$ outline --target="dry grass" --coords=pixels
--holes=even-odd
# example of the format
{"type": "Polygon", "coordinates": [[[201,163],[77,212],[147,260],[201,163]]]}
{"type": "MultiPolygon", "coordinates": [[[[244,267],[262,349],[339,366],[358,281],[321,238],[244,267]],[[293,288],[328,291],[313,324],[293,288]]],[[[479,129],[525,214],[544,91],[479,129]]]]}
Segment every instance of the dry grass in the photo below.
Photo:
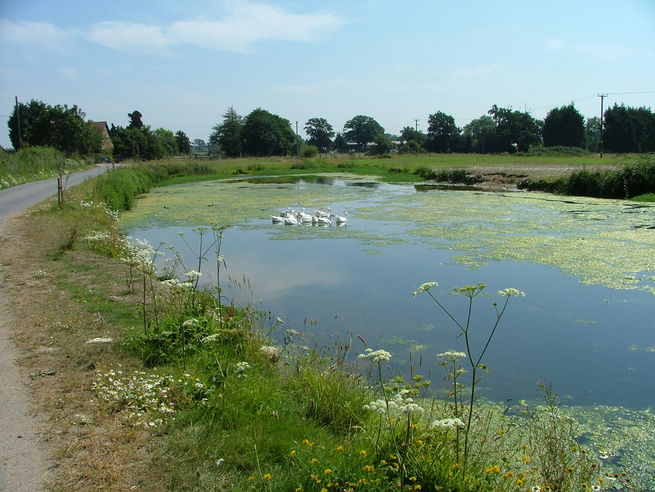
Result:
{"type": "Polygon", "coordinates": [[[37,214],[11,219],[6,223],[0,248],[0,272],[4,279],[3,295],[7,296],[11,309],[11,319],[17,320],[14,339],[24,355],[20,362],[32,376],[31,387],[38,410],[45,422],[42,432],[55,452],[52,479],[48,486],[53,490],[95,490],[112,491],[137,490],[148,476],[148,443],[154,438],[143,431],[124,427],[111,415],[104,414],[93,401],[91,385],[97,368],[115,365],[119,355],[124,366],[136,365],[136,361],[128,358],[107,344],[86,344],[87,340],[96,337],[122,338],[126,328],[125,318],[129,317],[135,300],[125,293],[124,268],[122,263],[86,252],[66,249],[80,225],[80,221],[73,222],[57,214],[37,214]]]}

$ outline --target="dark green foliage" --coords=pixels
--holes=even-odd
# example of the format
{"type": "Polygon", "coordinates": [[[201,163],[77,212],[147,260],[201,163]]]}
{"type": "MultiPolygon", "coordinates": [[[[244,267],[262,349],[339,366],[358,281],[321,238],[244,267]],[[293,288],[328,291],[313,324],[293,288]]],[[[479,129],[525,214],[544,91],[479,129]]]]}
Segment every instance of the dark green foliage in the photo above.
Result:
{"type": "Polygon", "coordinates": [[[309,138],[308,139],[308,144],[315,146],[322,152],[326,152],[332,148],[332,139],[335,134],[332,126],[323,118],[311,118],[305,124],[304,129],[309,138]]]}
{"type": "Polygon", "coordinates": [[[511,152],[515,144],[519,147],[515,150],[526,152],[531,146],[539,143],[541,132],[540,123],[527,113],[523,112],[515,111],[510,108],[500,108],[495,105],[488,112],[491,116],[496,124],[496,131],[491,141],[487,142],[488,151],[493,152],[511,152]]]}
{"type": "Polygon", "coordinates": [[[191,145],[189,137],[184,132],[180,130],[175,133],[175,136],[178,152],[182,154],[191,154],[191,145]]]}
{"type": "Polygon", "coordinates": [[[374,139],[375,146],[373,146],[369,152],[370,155],[382,156],[386,156],[393,149],[394,145],[390,138],[383,134],[378,134],[374,139]]]}
{"type": "Polygon", "coordinates": [[[242,132],[242,144],[244,153],[253,156],[258,156],[287,155],[294,147],[295,139],[295,135],[292,130],[289,121],[265,110],[259,108],[254,110],[246,117],[242,132]]]}
{"type": "Polygon", "coordinates": [[[214,126],[212,134],[210,135],[209,142],[211,146],[216,147],[227,157],[240,157],[242,152],[243,128],[244,125],[243,118],[237,114],[233,107],[231,106],[223,116],[223,122],[214,126]]]}
{"type": "Polygon", "coordinates": [[[414,173],[426,180],[431,180],[439,182],[443,182],[472,185],[484,181],[481,176],[472,174],[468,171],[464,169],[436,170],[424,167],[420,167],[415,170],[414,173]]]}
{"type": "Polygon", "coordinates": [[[552,109],[545,118],[542,132],[544,147],[560,146],[569,147],[582,147],[585,140],[585,135],[584,118],[571,103],[570,105],[552,109]]]}
{"type": "Polygon", "coordinates": [[[615,105],[605,112],[605,128],[603,136],[603,145],[605,151],[620,153],[633,152],[643,153],[655,151],[655,113],[644,107],[636,108],[615,105]]]}
{"type": "Polygon", "coordinates": [[[15,107],[8,121],[10,139],[14,148],[19,149],[29,146],[50,146],[69,155],[77,153],[82,155],[99,152],[101,144],[101,137],[95,130],[90,122],[84,120],[85,115],[77,105],[70,107],[63,105],[51,106],[36,100],[31,100],[28,104],[18,103],[18,115],[15,107]],[[19,125],[19,119],[20,115],[20,136],[18,131],[19,125]]]}
{"type": "Polygon", "coordinates": [[[375,140],[378,135],[384,134],[384,129],[376,120],[369,116],[361,115],[357,115],[345,123],[344,128],[343,135],[347,142],[351,142],[357,144],[357,150],[363,152],[367,150],[367,144],[375,140]]]}
{"type": "Polygon", "coordinates": [[[436,113],[429,115],[428,119],[429,123],[427,138],[425,146],[429,151],[440,153],[450,152],[454,150],[460,132],[459,128],[455,125],[455,121],[453,117],[438,110],[436,113]]]}

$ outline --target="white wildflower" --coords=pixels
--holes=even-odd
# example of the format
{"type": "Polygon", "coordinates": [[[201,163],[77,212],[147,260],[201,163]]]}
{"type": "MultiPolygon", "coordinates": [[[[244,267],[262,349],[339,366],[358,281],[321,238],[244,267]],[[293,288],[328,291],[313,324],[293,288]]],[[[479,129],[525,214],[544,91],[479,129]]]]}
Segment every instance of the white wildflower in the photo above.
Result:
{"type": "Polygon", "coordinates": [[[449,360],[453,360],[453,361],[459,358],[466,358],[467,354],[463,352],[454,351],[452,350],[448,350],[448,351],[441,353],[437,354],[437,357],[442,357],[449,360]]]}
{"type": "Polygon", "coordinates": [[[464,428],[465,426],[464,422],[458,418],[447,418],[445,419],[433,421],[430,425],[431,428],[435,428],[443,430],[455,430],[458,428],[464,428]]]}
{"type": "Polygon", "coordinates": [[[525,292],[519,291],[518,289],[512,288],[507,288],[502,290],[498,291],[498,295],[503,296],[510,297],[515,296],[519,297],[523,297],[526,295],[525,292]]]}
{"type": "Polygon", "coordinates": [[[260,351],[270,358],[272,361],[276,361],[280,356],[280,349],[276,347],[264,345],[260,347],[260,351]]]}
{"type": "Polygon", "coordinates": [[[198,271],[192,270],[190,270],[186,272],[185,275],[190,280],[194,280],[199,279],[202,275],[202,273],[198,271]]]}
{"type": "Polygon", "coordinates": [[[245,377],[246,375],[246,371],[251,368],[250,364],[249,363],[244,361],[245,362],[240,362],[235,365],[235,370],[237,378],[238,377],[245,377]]]}
{"type": "Polygon", "coordinates": [[[364,353],[359,355],[358,358],[363,359],[371,360],[375,362],[387,361],[391,359],[393,355],[389,352],[384,350],[378,350],[374,351],[370,348],[366,348],[364,353]]]}
{"type": "Polygon", "coordinates": [[[183,322],[182,326],[185,327],[195,327],[199,326],[199,322],[198,320],[194,318],[191,318],[183,322]]]}
{"type": "Polygon", "coordinates": [[[426,282],[419,286],[416,291],[414,291],[412,295],[414,297],[423,292],[427,291],[431,288],[439,285],[438,284],[437,282],[426,282]]]}

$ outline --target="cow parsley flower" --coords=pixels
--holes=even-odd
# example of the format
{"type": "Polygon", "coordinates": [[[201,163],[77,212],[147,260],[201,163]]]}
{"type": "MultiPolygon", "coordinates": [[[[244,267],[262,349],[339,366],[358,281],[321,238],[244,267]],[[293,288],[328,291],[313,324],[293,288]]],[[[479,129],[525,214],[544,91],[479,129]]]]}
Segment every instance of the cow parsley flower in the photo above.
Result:
{"type": "Polygon", "coordinates": [[[434,421],[429,426],[434,429],[449,430],[455,430],[458,428],[465,428],[465,423],[461,419],[457,418],[448,418],[434,421]]]}
{"type": "Polygon", "coordinates": [[[387,351],[381,349],[374,351],[370,348],[366,348],[364,353],[359,355],[358,358],[363,359],[371,360],[375,362],[387,361],[392,358],[392,354],[387,351]]]}
{"type": "Polygon", "coordinates": [[[519,291],[518,289],[512,288],[508,288],[498,291],[498,295],[508,297],[516,296],[519,297],[523,297],[526,295],[525,292],[519,291]]]}
{"type": "Polygon", "coordinates": [[[433,281],[434,282],[427,282],[422,284],[418,287],[416,291],[413,292],[413,297],[415,297],[419,294],[428,290],[433,287],[438,286],[438,283],[433,281]]]}

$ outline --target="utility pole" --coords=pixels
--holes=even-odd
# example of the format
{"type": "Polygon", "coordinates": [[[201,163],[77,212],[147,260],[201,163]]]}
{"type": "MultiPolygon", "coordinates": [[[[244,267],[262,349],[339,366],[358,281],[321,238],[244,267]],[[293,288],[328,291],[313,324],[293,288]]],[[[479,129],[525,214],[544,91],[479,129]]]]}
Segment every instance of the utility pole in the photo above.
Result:
{"type": "Polygon", "coordinates": [[[418,133],[418,123],[419,119],[414,119],[415,123],[415,129],[418,133]]]}
{"type": "Polygon", "coordinates": [[[16,114],[18,134],[19,148],[18,150],[22,150],[23,146],[22,136],[20,122],[20,118],[19,105],[18,100],[16,95],[15,97],[15,104],[16,114]]]}
{"type": "Polygon", "coordinates": [[[601,93],[596,95],[600,98],[600,139],[599,144],[600,158],[604,157],[603,156],[603,123],[604,115],[603,111],[604,103],[604,98],[609,95],[606,93],[601,93]]]}
{"type": "Polygon", "coordinates": [[[298,129],[298,122],[296,119],[295,123],[296,149],[296,158],[299,159],[300,144],[299,140],[298,129]]]}

